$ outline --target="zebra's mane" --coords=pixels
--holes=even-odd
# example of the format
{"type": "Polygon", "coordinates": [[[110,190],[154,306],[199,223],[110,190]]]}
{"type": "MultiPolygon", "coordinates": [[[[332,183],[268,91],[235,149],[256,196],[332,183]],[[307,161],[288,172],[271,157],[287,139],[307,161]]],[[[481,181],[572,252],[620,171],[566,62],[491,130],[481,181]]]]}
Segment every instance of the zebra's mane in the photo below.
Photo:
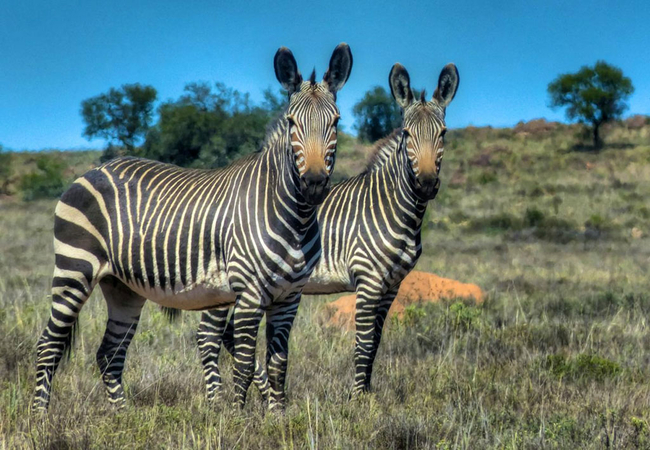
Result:
{"type": "Polygon", "coordinates": [[[380,167],[386,162],[397,148],[400,140],[402,130],[401,128],[397,128],[388,136],[376,142],[371,149],[369,159],[366,168],[369,172],[380,167]]]}
{"type": "Polygon", "coordinates": [[[286,122],[285,118],[288,108],[288,104],[287,107],[283,108],[276,114],[274,118],[270,120],[266,128],[265,137],[260,148],[257,153],[261,153],[269,149],[274,142],[277,142],[278,138],[280,138],[282,134],[286,132],[286,122]]]}

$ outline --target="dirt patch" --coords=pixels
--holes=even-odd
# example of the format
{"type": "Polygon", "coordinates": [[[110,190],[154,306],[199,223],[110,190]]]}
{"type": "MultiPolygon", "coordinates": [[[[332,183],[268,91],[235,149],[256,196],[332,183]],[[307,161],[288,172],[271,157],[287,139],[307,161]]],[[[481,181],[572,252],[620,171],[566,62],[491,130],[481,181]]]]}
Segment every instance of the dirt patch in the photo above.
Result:
{"type": "Polygon", "coordinates": [[[624,122],[628,129],[639,129],[644,128],[646,124],[650,123],[650,117],[638,114],[627,118],[624,122]]]}
{"type": "MultiPolygon", "coordinates": [[[[406,307],[412,304],[419,304],[429,302],[437,302],[443,299],[463,298],[473,299],[478,303],[483,303],[484,295],[480,287],[474,284],[467,284],[454,280],[440,277],[434,274],[423,272],[413,271],[405,278],[400,287],[398,294],[389,311],[389,317],[395,315],[401,318],[406,307]]],[[[356,309],[356,295],[346,295],[328,304],[327,309],[332,314],[328,324],[349,329],[354,329],[354,317],[356,309]]]]}
{"type": "Polygon", "coordinates": [[[524,135],[541,136],[553,131],[558,128],[559,124],[560,123],[556,122],[548,121],[542,118],[538,119],[534,119],[527,122],[522,121],[517,124],[514,128],[514,132],[519,135],[524,135]]]}

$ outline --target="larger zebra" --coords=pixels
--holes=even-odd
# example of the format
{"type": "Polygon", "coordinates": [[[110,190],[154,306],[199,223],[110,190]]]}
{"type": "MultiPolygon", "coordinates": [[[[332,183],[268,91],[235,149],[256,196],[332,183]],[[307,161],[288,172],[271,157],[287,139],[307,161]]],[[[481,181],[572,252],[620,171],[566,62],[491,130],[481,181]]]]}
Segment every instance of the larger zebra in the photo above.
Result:
{"type": "MultiPolygon", "coordinates": [[[[446,108],[455,96],[459,82],[458,70],[454,64],[447,64],[440,73],[437,87],[430,101],[426,101],[424,91],[418,101],[411,91],[409,74],[401,64],[395,64],[388,76],[392,94],[402,110],[403,124],[388,137],[374,144],[372,160],[364,173],[333,186],[332,191],[318,210],[318,220],[321,227],[323,254],[303,292],[307,294],[329,294],[356,290],[355,378],[352,397],[369,390],[373,365],[381,338],[385,318],[403,280],[416,264],[421,254],[421,226],[428,202],[436,197],[440,184],[440,170],[444,152],[445,118],[446,108]]],[[[265,397],[272,391],[262,366],[256,364],[255,383],[265,397]]],[[[213,320],[221,311],[207,311],[202,314],[201,326],[213,320]]],[[[228,349],[232,349],[232,327],[228,324],[224,342],[228,349]]],[[[204,358],[204,370],[209,374],[212,361],[204,358]]]]}
{"type": "MultiPolygon", "coordinates": [[[[194,310],[234,304],[235,403],[243,407],[253,374],[255,344],[259,323],[265,311],[273,333],[268,345],[270,385],[278,392],[283,392],[287,355],[287,340],[303,287],[322,253],[315,207],[326,197],[335,158],[339,112],[334,100],[348,78],[353,62],[348,45],[340,44],[334,51],[322,83],[315,82],[315,72],[309,81],[303,81],[292,53],[286,48],[279,49],[274,60],[276,77],[289,94],[288,108],[269,132],[260,152],[218,170],[192,170],[142,159],[119,158],[87,172],[64,193],[56,207],[54,231],[55,267],[53,278],[51,317],[37,344],[36,387],[33,408],[45,411],[49,403],[52,378],[64,351],[68,348],[79,312],[97,284],[101,287],[109,310],[106,331],[96,357],[111,402],[124,405],[122,375],[126,354],[146,298],[166,307],[194,310]]],[[[214,365],[214,384],[219,385],[218,367],[214,365]]],[[[220,333],[211,322],[204,329],[220,333]]]]}

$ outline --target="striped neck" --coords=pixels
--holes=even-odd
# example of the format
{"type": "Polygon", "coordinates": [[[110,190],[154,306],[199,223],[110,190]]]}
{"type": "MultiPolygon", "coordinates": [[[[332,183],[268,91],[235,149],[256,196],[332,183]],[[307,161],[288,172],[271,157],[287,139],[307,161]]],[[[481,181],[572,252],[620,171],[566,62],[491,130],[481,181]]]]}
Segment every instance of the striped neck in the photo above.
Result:
{"type": "Polygon", "coordinates": [[[279,201],[283,203],[288,210],[294,210],[300,223],[310,227],[311,220],[315,218],[316,206],[307,204],[300,188],[300,178],[289,136],[289,124],[282,114],[280,119],[273,126],[262,149],[262,157],[268,161],[268,182],[274,184],[274,191],[279,201]]]}
{"type": "Polygon", "coordinates": [[[405,214],[414,220],[414,227],[417,227],[418,231],[421,226],[423,217],[426,211],[428,201],[421,198],[416,194],[415,183],[416,180],[404,147],[404,135],[401,131],[396,135],[391,135],[391,138],[382,149],[382,153],[387,155],[385,162],[376,168],[377,174],[383,181],[389,185],[393,194],[391,198],[387,199],[393,207],[399,207],[405,214]]]}

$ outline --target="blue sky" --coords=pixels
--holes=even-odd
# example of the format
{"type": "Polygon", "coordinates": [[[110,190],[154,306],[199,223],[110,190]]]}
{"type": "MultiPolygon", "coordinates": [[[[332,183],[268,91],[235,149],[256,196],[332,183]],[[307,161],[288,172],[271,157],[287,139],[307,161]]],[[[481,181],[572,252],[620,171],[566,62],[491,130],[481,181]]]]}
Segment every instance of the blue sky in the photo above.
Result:
{"type": "Polygon", "coordinates": [[[546,86],[554,77],[602,59],[620,67],[636,87],[628,113],[650,114],[650,8],[648,0],[533,1],[419,1],[406,3],[377,1],[281,2],[259,1],[80,1],[6,0],[0,7],[0,144],[12,149],[71,148],[103,147],[101,139],[89,142],[81,136],[83,126],[79,112],[81,101],[115,86],[136,82],[154,85],[162,100],[179,97],[186,83],[201,80],[223,82],[260,100],[263,88],[278,86],[273,70],[273,56],[280,45],[291,48],[304,75],[314,67],[321,78],[335,45],[344,40],[351,46],[355,62],[349,82],[339,94],[343,126],[350,131],[354,123],[350,108],[374,85],[387,86],[388,70],[398,60],[409,70],[414,87],[433,91],[440,70],[448,61],[457,63],[461,79],[458,95],[447,111],[447,123],[451,128],[473,125],[511,126],[519,121],[542,117],[563,121],[563,111],[549,110],[546,86]]]}

